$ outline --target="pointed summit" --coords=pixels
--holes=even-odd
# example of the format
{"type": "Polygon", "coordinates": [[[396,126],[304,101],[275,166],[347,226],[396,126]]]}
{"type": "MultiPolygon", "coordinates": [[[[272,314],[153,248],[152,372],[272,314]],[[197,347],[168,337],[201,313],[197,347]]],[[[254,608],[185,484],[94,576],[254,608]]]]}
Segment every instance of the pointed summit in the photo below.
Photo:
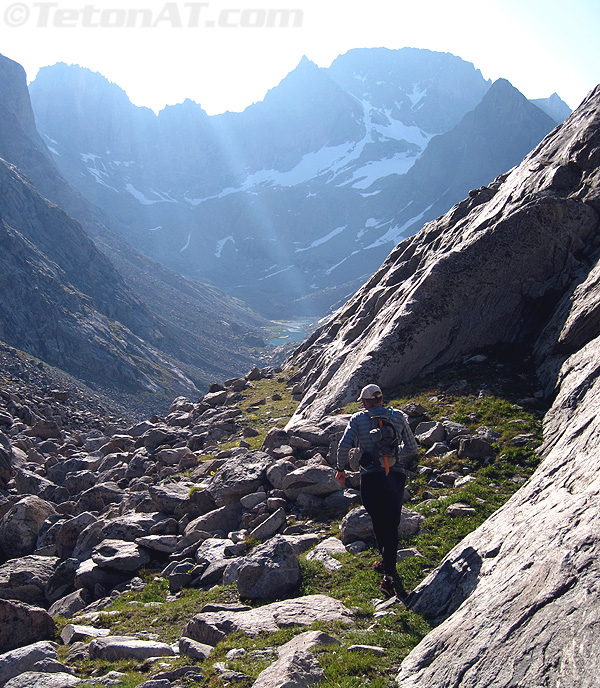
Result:
{"type": "Polygon", "coordinates": [[[531,102],[537,106],[554,120],[558,124],[562,123],[571,113],[572,111],[566,103],[555,92],[548,98],[531,100],[531,102]]]}

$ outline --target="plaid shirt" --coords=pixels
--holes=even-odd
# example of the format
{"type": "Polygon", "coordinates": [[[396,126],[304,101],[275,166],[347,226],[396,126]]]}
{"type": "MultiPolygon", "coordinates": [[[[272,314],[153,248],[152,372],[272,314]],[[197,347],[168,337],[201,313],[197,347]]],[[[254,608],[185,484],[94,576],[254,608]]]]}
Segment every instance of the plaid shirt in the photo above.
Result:
{"type": "MultiPolygon", "coordinates": [[[[370,433],[372,426],[370,417],[385,415],[392,420],[397,431],[399,444],[399,457],[406,456],[416,456],[418,452],[418,446],[414,436],[408,424],[407,417],[402,411],[391,408],[376,407],[353,414],[350,419],[338,446],[337,457],[337,470],[344,470],[348,463],[348,453],[357,441],[362,453],[376,453],[377,449],[371,438],[370,433]]],[[[380,467],[371,465],[368,469],[361,466],[361,472],[371,472],[377,470],[384,470],[380,467]]],[[[399,459],[391,469],[403,472],[403,462],[399,459]]]]}

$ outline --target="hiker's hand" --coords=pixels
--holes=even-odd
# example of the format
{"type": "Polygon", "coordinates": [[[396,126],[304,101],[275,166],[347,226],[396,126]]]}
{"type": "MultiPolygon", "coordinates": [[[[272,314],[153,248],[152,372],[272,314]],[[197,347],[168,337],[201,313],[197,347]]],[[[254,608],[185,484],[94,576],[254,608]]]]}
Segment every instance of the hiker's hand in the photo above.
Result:
{"type": "Polygon", "coordinates": [[[335,477],[337,481],[341,484],[345,484],[345,471],[341,470],[339,470],[338,472],[337,470],[335,477]]]}

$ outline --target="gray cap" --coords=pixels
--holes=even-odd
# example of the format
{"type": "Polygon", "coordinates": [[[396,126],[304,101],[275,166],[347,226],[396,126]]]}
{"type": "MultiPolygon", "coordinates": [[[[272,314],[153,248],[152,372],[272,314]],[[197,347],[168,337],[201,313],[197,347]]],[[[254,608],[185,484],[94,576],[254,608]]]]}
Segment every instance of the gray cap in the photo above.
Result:
{"type": "Polygon", "coordinates": [[[379,386],[375,384],[369,384],[363,388],[360,395],[357,400],[359,401],[377,398],[383,396],[382,392],[379,386]]]}

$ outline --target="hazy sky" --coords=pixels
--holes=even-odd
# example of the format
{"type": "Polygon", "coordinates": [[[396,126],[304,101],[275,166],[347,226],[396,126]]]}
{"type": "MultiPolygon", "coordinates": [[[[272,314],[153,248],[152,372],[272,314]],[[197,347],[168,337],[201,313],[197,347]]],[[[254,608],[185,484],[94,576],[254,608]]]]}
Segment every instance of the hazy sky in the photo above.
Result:
{"type": "Polygon", "coordinates": [[[600,80],[600,4],[599,0],[375,0],[208,0],[204,2],[157,0],[4,0],[0,14],[0,53],[23,64],[31,81],[40,67],[60,61],[79,64],[99,72],[123,88],[135,104],[158,109],[190,98],[200,103],[209,114],[241,109],[259,99],[293,69],[304,55],[323,68],[329,66],[336,56],[356,47],[416,47],[452,53],[472,63],[489,79],[506,78],[529,98],[547,97],[555,90],[573,109],[600,80]],[[279,26],[283,15],[274,10],[289,10],[288,27],[279,26]]]}

